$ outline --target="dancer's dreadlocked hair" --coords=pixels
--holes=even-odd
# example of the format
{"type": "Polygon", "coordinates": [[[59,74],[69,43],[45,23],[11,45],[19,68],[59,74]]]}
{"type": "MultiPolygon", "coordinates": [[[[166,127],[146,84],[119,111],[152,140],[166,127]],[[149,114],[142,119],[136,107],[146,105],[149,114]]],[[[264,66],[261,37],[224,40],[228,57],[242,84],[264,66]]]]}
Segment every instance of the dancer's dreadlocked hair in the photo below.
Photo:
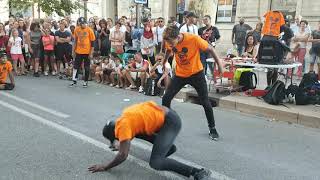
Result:
{"type": "Polygon", "coordinates": [[[164,40],[169,41],[177,38],[180,32],[179,33],[179,28],[177,26],[173,25],[169,26],[164,30],[163,37],[164,40]]]}

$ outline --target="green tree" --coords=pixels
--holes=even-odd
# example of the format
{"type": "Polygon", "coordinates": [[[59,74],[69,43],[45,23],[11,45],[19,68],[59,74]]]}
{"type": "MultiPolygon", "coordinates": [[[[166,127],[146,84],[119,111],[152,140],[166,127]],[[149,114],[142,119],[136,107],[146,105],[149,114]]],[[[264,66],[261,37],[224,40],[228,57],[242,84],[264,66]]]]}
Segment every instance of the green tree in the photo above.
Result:
{"type": "Polygon", "coordinates": [[[25,10],[29,8],[35,6],[33,5],[38,4],[38,6],[42,11],[48,15],[50,15],[54,13],[58,14],[60,16],[64,16],[70,14],[71,14],[76,10],[81,9],[79,8],[84,8],[82,4],[81,5],[78,1],[68,0],[9,0],[8,2],[10,7],[12,8],[25,10]]]}

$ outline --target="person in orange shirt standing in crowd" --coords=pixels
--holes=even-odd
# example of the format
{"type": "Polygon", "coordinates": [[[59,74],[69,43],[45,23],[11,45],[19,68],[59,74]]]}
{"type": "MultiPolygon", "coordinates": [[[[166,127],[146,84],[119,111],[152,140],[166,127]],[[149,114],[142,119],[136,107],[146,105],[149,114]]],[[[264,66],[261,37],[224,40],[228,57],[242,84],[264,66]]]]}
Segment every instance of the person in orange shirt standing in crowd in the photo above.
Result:
{"type": "Polygon", "coordinates": [[[14,76],[12,72],[12,65],[8,60],[7,62],[7,57],[5,53],[2,53],[0,56],[0,90],[13,90],[15,86],[14,80],[14,76]],[[7,83],[7,76],[9,76],[10,82],[11,83],[7,83]]]}
{"type": "Polygon", "coordinates": [[[172,80],[172,81],[165,93],[162,100],[162,104],[170,109],[171,102],[174,97],[184,86],[188,84],[194,87],[198,94],[201,104],[204,108],[209,128],[209,135],[212,140],[217,140],[219,136],[217,131],[215,128],[215,123],[212,106],[208,98],[208,92],[207,85],[204,73],[204,69],[200,59],[200,51],[206,52],[212,56],[215,60],[218,65],[219,70],[222,74],[223,68],[222,61],[220,60],[215,52],[214,47],[210,45],[207,41],[201,38],[200,36],[187,33],[180,33],[178,28],[175,26],[169,26],[164,32],[164,41],[165,41],[167,50],[165,59],[168,60],[172,53],[174,53],[176,61],[176,73],[172,80]]]}
{"type": "Polygon", "coordinates": [[[71,88],[77,84],[77,74],[79,69],[80,69],[82,62],[84,63],[85,76],[83,86],[84,88],[88,87],[88,82],[90,71],[90,59],[88,58],[92,58],[94,50],[93,44],[95,40],[95,36],[93,31],[91,28],[87,27],[87,23],[84,17],[79,17],[78,22],[79,26],[75,28],[74,34],[75,42],[74,47],[74,51],[76,55],[73,67],[73,74],[72,78],[73,82],[70,85],[71,88]]]}
{"type": "Polygon", "coordinates": [[[117,122],[109,121],[103,129],[103,136],[110,141],[110,148],[113,150],[119,150],[119,151],[115,158],[110,163],[99,165],[93,165],[87,169],[93,173],[110,170],[110,169],[119,165],[126,160],[129,154],[130,146],[132,139],[135,137],[149,142],[153,144],[153,146],[149,164],[154,169],[159,170],[172,171],[184,176],[187,177],[193,176],[195,180],[201,180],[208,179],[211,173],[209,170],[196,168],[182,163],[168,157],[177,151],[177,149],[174,142],[181,128],[181,120],[175,111],[171,110],[166,107],[157,105],[155,102],[150,101],[133,105],[124,110],[120,118],[115,121],[117,122]],[[118,145],[118,141],[121,143],[118,145]]]}

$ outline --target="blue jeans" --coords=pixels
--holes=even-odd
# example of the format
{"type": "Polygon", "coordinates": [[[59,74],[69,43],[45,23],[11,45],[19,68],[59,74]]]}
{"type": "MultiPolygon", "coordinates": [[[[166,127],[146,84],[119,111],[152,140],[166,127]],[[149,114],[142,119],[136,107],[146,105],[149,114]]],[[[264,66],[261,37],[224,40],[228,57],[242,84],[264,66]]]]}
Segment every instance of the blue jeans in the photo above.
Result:
{"type": "Polygon", "coordinates": [[[242,45],[237,45],[237,48],[238,56],[241,56],[244,52],[244,46],[242,45]]]}

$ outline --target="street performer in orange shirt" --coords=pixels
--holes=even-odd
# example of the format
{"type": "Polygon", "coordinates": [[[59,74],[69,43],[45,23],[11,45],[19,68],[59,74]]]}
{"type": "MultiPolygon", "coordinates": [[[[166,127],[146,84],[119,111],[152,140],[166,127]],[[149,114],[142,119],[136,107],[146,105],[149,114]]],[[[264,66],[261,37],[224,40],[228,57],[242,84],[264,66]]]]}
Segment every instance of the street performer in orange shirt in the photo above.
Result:
{"type": "Polygon", "coordinates": [[[211,172],[208,170],[195,168],[177,161],[168,157],[177,151],[174,142],[181,128],[181,121],[177,113],[171,110],[166,107],[157,105],[155,102],[150,101],[133,105],[125,109],[119,119],[115,122],[108,122],[103,129],[103,136],[109,140],[111,144],[110,148],[114,148],[117,147],[116,142],[119,141],[120,143],[116,157],[110,163],[99,165],[93,165],[87,169],[93,173],[101,171],[106,171],[124,162],[128,156],[130,147],[130,142],[135,137],[149,142],[153,144],[153,146],[149,164],[154,169],[159,170],[172,171],[184,176],[187,177],[193,176],[195,180],[202,180],[209,179],[211,172]]]}
{"type": "Polygon", "coordinates": [[[7,59],[7,57],[5,53],[1,53],[3,54],[0,54],[0,90],[13,90],[15,86],[14,80],[14,76],[12,72],[12,65],[7,59]],[[10,83],[7,83],[7,78],[9,75],[10,83]]]}
{"type": "Polygon", "coordinates": [[[176,60],[176,72],[170,84],[163,97],[161,104],[169,108],[172,100],[177,93],[186,85],[188,84],[194,87],[198,94],[201,104],[204,108],[209,128],[209,137],[213,140],[217,140],[219,136],[217,131],[215,127],[215,123],[212,106],[208,98],[208,94],[207,85],[204,72],[204,69],[200,59],[200,51],[208,52],[215,60],[218,65],[220,73],[224,72],[222,62],[218,57],[213,47],[208,42],[204,40],[199,36],[187,33],[180,33],[178,28],[175,26],[171,26],[165,29],[163,36],[166,46],[166,60],[170,57],[173,52],[176,60]]]}

